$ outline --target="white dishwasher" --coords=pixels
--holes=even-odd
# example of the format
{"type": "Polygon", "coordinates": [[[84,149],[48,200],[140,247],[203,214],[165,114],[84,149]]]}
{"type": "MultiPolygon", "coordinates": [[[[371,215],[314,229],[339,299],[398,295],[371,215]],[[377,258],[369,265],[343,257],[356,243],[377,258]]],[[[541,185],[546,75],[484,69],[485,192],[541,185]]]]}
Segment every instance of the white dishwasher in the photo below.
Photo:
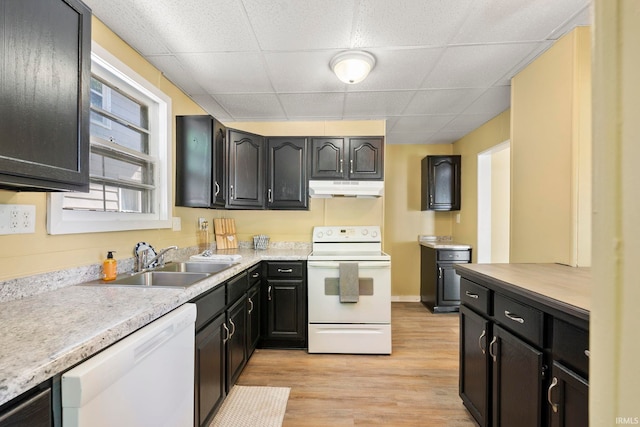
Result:
{"type": "Polygon", "coordinates": [[[196,304],[185,304],[137,331],[98,354],[63,374],[61,382],[63,427],[142,427],[147,426],[192,427],[194,410],[194,357],[196,304]]]}

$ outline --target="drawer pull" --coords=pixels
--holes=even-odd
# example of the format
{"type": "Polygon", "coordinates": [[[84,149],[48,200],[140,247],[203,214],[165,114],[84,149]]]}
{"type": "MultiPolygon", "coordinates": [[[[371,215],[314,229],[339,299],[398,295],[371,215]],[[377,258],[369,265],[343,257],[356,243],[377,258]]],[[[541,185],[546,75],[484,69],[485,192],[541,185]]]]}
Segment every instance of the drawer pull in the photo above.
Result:
{"type": "Polygon", "coordinates": [[[489,353],[493,360],[493,362],[495,362],[497,361],[497,357],[493,350],[493,345],[497,342],[497,338],[495,335],[489,345],[489,353]]]}
{"type": "MultiPolygon", "coordinates": [[[[486,337],[486,330],[483,330],[478,340],[478,344],[482,354],[485,354],[486,352],[485,348],[483,348],[482,343],[482,339],[486,337]]],[[[486,340],[485,341],[486,343],[486,340]]]]}
{"type": "Polygon", "coordinates": [[[292,273],[293,271],[293,269],[292,268],[286,269],[277,268],[279,269],[277,271],[280,273],[292,273]]]}
{"type": "Polygon", "coordinates": [[[504,314],[505,316],[511,320],[512,320],[521,324],[525,324],[525,320],[521,317],[517,316],[506,310],[505,309],[504,314]]]}
{"type": "Polygon", "coordinates": [[[225,337],[223,339],[223,343],[225,343],[229,340],[230,336],[230,332],[226,324],[224,323],[223,322],[222,326],[224,329],[226,333],[225,337]]]}
{"type": "Polygon", "coordinates": [[[468,291],[465,291],[465,295],[469,297],[474,299],[478,299],[480,295],[472,293],[468,291]]]}
{"type": "Polygon", "coordinates": [[[584,349],[584,353],[586,357],[590,358],[590,352],[587,348],[585,351],[584,349]]]}
{"type": "Polygon", "coordinates": [[[252,278],[257,278],[261,275],[260,274],[256,272],[256,274],[255,272],[252,276],[252,278]]]}
{"type": "Polygon", "coordinates": [[[554,377],[548,389],[547,398],[550,405],[554,413],[558,413],[558,404],[554,403],[552,400],[552,389],[557,386],[558,382],[557,378],[555,377],[554,377]]]}

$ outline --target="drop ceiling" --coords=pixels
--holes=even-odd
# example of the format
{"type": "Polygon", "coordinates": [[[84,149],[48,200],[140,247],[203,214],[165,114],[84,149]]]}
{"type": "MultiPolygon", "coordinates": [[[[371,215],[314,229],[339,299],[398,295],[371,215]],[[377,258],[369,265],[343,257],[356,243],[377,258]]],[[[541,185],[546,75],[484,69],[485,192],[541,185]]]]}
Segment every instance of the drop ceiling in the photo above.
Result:
{"type": "Polygon", "coordinates": [[[419,144],[452,143],[508,108],[510,104],[510,79],[566,32],[590,22],[589,0],[180,0],[85,0],[98,18],[162,72],[207,112],[227,124],[245,121],[386,120],[386,142],[390,144],[419,144]],[[376,66],[366,80],[356,85],[348,85],[339,81],[328,66],[333,55],[348,49],[364,49],[376,57],[376,66]]]}

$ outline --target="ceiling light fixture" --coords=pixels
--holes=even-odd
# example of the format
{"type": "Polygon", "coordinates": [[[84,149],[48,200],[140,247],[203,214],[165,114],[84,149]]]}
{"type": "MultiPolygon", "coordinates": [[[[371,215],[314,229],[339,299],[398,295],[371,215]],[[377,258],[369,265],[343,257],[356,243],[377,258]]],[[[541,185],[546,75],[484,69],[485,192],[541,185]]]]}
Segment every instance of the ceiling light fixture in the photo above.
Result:
{"type": "Polygon", "coordinates": [[[341,81],[348,84],[355,84],[364,80],[375,65],[375,57],[370,53],[362,51],[351,50],[339,53],[333,57],[330,63],[330,67],[341,81]]]}

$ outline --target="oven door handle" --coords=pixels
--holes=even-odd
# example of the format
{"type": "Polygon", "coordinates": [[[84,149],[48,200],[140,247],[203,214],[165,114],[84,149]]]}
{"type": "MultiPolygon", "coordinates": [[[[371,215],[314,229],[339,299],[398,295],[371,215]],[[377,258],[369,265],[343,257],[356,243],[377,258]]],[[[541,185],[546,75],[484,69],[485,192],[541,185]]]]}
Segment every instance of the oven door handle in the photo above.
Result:
{"type": "MultiPolygon", "coordinates": [[[[343,261],[346,262],[358,262],[359,268],[363,269],[376,268],[388,268],[392,265],[390,261],[343,261]]],[[[310,268],[338,268],[340,263],[339,261],[307,261],[307,266],[310,268]]]]}

